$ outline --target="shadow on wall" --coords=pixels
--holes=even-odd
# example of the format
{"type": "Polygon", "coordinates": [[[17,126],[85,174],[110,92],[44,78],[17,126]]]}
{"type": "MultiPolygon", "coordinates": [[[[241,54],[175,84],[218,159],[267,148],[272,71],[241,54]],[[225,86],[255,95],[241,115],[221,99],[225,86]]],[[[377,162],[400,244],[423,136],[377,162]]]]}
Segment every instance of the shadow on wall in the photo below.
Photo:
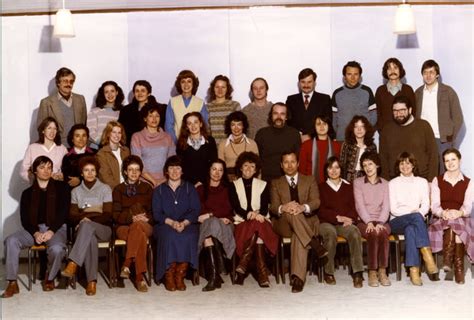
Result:
{"type": "Polygon", "coordinates": [[[53,37],[53,32],[54,26],[50,25],[45,25],[47,26],[43,26],[40,39],[38,52],[43,53],[58,53],[62,52],[62,48],[60,39],[58,38],[53,37]]]}
{"type": "Polygon", "coordinates": [[[418,40],[417,33],[413,33],[415,34],[402,35],[398,35],[397,40],[396,48],[399,49],[415,49],[419,48],[419,44],[418,40]]]}
{"type": "MultiPolygon", "coordinates": [[[[38,103],[38,108],[37,108],[33,110],[31,119],[29,133],[30,131],[30,144],[36,142],[38,139],[38,134],[37,129],[38,125],[37,120],[39,110],[39,106],[41,102],[38,103]]],[[[50,96],[57,93],[57,88],[56,84],[55,77],[54,77],[49,80],[47,88],[48,96],[50,96]]]]}

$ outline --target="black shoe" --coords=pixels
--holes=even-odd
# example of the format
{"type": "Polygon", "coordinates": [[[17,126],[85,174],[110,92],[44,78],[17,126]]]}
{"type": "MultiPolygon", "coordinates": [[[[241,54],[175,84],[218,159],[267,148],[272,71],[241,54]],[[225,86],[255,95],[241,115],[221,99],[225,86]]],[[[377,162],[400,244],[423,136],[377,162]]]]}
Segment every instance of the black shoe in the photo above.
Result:
{"type": "Polygon", "coordinates": [[[429,281],[440,281],[439,274],[440,273],[436,273],[432,274],[427,274],[429,279],[431,280],[429,281]]]}
{"type": "Polygon", "coordinates": [[[238,285],[242,285],[244,284],[245,276],[244,274],[237,272],[236,271],[234,282],[234,284],[238,285]]]}
{"type": "Polygon", "coordinates": [[[304,282],[296,276],[294,276],[293,279],[292,289],[292,293],[298,293],[302,291],[304,286],[304,282]]]}
{"type": "Polygon", "coordinates": [[[216,263],[214,258],[215,256],[215,250],[214,246],[210,246],[205,248],[206,252],[207,252],[206,263],[206,274],[208,281],[208,282],[205,287],[202,288],[202,291],[205,292],[212,291],[216,289],[221,287],[221,282],[220,284],[221,279],[220,276],[218,276],[216,268],[216,263]]]}
{"type": "Polygon", "coordinates": [[[334,285],[336,284],[336,280],[334,276],[335,275],[324,273],[324,282],[329,285],[334,285]]]}
{"type": "Polygon", "coordinates": [[[319,237],[313,237],[310,242],[310,245],[315,252],[318,258],[320,259],[326,257],[328,254],[328,252],[321,243],[319,237]]]}

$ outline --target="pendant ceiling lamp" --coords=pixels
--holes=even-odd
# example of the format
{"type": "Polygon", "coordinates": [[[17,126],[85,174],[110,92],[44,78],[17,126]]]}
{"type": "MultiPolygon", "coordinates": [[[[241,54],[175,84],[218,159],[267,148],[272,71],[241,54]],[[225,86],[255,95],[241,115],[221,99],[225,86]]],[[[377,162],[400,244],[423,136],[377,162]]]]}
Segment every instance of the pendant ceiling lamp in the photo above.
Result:
{"type": "Polygon", "coordinates": [[[65,8],[65,0],[63,0],[63,7],[57,11],[53,34],[54,37],[63,38],[68,38],[75,37],[75,34],[71,11],[65,8]]]}
{"type": "Polygon", "coordinates": [[[414,15],[413,10],[410,4],[407,4],[405,0],[403,0],[403,3],[398,6],[395,14],[394,31],[395,34],[411,34],[416,33],[416,27],[414,15]]]}

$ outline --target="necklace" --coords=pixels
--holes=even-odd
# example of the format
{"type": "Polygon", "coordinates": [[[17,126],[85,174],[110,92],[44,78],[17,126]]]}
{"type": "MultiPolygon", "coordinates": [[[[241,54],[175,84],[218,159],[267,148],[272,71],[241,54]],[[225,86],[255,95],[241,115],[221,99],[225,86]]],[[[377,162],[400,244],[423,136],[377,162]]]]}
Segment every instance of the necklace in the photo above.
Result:
{"type": "Polygon", "coordinates": [[[170,185],[171,193],[171,194],[174,200],[174,204],[177,205],[178,203],[178,199],[177,201],[179,194],[179,190],[180,192],[179,185],[176,189],[176,191],[173,190],[173,187],[172,189],[170,185]]]}
{"type": "Polygon", "coordinates": [[[247,144],[246,144],[244,139],[242,137],[241,139],[238,143],[234,143],[231,139],[230,144],[231,148],[234,154],[238,157],[240,153],[237,153],[233,146],[234,144],[238,145],[239,144],[244,143],[244,150],[243,152],[247,151],[246,150],[247,144]]]}

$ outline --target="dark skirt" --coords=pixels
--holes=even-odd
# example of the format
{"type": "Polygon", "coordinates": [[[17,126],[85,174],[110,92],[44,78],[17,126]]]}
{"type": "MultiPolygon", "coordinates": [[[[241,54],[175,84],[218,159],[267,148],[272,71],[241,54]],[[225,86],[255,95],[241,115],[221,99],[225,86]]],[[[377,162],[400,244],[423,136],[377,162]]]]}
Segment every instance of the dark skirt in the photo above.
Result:
{"type": "Polygon", "coordinates": [[[215,238],[221,243],[224,250],[225,254],[228,259],[232,258],[236,247],[233,231],[234,231],[234,226],[232,222],[229,224],[224,224],[219,218],[215,217],[210,217],[203,222],[200,226],[200,231],[198,245],[198,249],[200,253],[203,246],[203,242],[206,238],[211,237],[215,238]]]}
{"type": "Polygon", "coordinates": [[[165,224],[163,225],[154,225],[153,234],[157,241],[157,245],[155,258],[156,262],[156,280],[160,281],[171,264],[174,262],[182,263],[183,262],[188,262],[191,268],[197,269],[198,263],[197,245],[198,241],[199,232],[197,224],[192,224],[185,228],[183,232],[179,233],[169,226],[165,224]]]}
{"type": "Polygon", "coordinates": [[[279,238],[277,234],[273,231],[271,223],[266,220],[262,223],[261,223],[256,220],[248,220],[238,224],[235,228],[236,254],[240,257],[244,250],[245,243],[255,234],[262,239],[266,247],[273,256],[276,255],[277,250],[279,242],[279,238]]]}

